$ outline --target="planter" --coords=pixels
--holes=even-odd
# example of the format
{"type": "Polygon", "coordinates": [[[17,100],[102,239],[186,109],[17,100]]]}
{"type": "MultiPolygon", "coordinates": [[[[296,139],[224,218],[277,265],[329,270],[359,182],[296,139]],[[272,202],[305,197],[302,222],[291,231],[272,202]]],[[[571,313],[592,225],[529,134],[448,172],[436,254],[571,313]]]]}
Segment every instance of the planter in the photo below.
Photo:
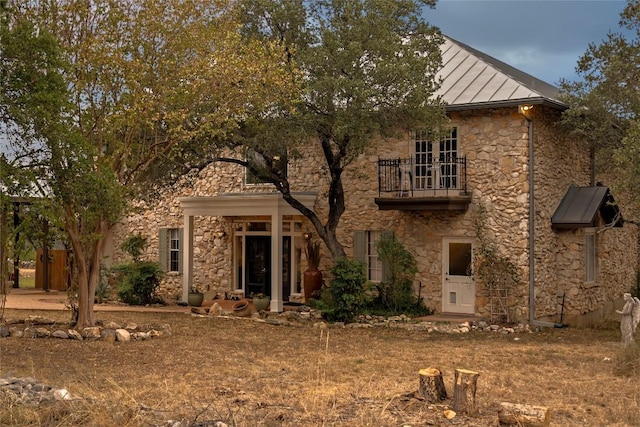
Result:
{"type": "Polygon", "coordinates": [[[251,315],[251,308],[249,302],[245,300],[243,300],[236,303],[232,306],[233,314],[237,316],[243,317],[247,317],[251,315]]]}
{"type": "Polygon", "coordinates": [[[270,301],[270,297],[256,298],[255,296],[252,301],[253,303],[254,309],[257,311],[262,311],[267,310],[269,309],[270,301]]]}
{"type": "Polygon", "coordinates": [[[202,293],[189,293],[188,296],[188,305],[191,306],[197,307],[201,306],[202,303],[204,299],[204,294],[202,293]]]}
{"type": "Polygon", "coordinates": [[[316,269],[309,269],[304,272],[303,276],[303,280],[305,300],[306,301],[317,298],[319,296],[319,292],[322,286],[322,272],[316,269]]]}

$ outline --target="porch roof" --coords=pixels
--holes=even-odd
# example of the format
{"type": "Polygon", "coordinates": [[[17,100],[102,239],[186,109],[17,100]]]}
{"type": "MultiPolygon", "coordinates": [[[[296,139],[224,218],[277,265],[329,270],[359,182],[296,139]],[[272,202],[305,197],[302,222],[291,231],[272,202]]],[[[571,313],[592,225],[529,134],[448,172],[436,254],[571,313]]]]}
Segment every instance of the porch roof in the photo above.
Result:
{"type": "MultiPolygon", "coordinates": [[[[189,197],[182,197],[178,198],[186,216],[240,216],[267,215],[273,212],[277,212],[281,215],[302,215],[299,211],[289,205],[283,198],[281,193],[224,193],[217,196],[189,197]]],[[[313,210],[317,194],[316,192],[299,192],[292,195],[308,208],[313,210]]]]}
{"type": "Polygon", "coordinates": [[[608,187],[603,186],[587,187],[582,187],[570,186],[556,210],[551,219],[552,227],[556,228],[571,229],[595,226],[595,216],[599,211],[607,226],[621,227],[623,223],[622,216],[620,210],[611,193],[608,187]]]}

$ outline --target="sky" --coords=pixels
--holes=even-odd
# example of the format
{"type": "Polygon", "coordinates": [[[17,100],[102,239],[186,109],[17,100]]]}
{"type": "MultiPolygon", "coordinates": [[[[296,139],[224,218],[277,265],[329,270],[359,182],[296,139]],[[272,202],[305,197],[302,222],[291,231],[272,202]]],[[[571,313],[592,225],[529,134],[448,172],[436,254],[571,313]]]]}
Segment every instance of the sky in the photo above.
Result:
{"type": "Polygon", "coordinates": [[[546,82],[558,86],[560,79],[578,80],[575,70],[578,60],[587,50],[589,43],[599,44],[610,32],[621,32],[619,25],[620,13],[626,5],[625,0],[438,0],[436,8],[424,10],[426,20],[440,29],[444,34],[487,54],[546,82]]]}

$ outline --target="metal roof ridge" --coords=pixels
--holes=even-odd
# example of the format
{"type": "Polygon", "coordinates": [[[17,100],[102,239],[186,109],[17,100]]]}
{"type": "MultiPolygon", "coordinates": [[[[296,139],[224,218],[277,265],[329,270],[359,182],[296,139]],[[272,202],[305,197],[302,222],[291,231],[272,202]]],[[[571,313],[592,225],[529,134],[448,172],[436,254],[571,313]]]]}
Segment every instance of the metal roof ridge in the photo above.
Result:
{"type": "MultiPolygon", "coordinates": [[[[530,92],[529,98],[541,97],[550,101],[551,104],[562,108],[567,106],[557,98],[560,90],[556,87],[536,77],[514,67],[487,54],[443,34],[444,39],[452,44],[446,48],[446,53],[452,48],[452,45],[458,46],[460,50],[482,62],[499,74],[516,84],[516,89],[508,96],[512,96],[517,92],[520,87],[530,92]]],[[[496,90],[489,99],[493,99],[497,92],[496,90]]],[[[477,99],[477,92],[472,98],[477,99]]],[[[480,90],[484,89],[487,85],[486,83],[480,90]]],[[[452,58],[458,55],[458,51],[452,58]]],[[[495,74],[491,79],[496,78],[495,74]]],[[[455,67],[453,71],[459,67],[455,67]]],[[[504,86],[505,82],[500,86],[504,86]]]]}

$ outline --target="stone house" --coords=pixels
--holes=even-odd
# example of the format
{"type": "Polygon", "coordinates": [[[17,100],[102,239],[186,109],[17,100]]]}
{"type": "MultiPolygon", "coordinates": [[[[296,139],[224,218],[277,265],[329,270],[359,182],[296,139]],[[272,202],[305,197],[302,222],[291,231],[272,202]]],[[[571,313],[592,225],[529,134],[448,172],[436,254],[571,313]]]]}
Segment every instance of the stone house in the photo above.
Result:
{"type": "MultiPolygon", "coordinates": [[[[392,231],[419,263],[414,285],[426,304],[437,312],[474,315],[500,320],[540,322],[570,322],[601,320],[612,313],[615,300],[634,285],[637,265],[637,227],[624,224],[620,210],[607,186],[595,185],[591,157],[583,145],[560,129],[560,116],[566,106],[558,98],[558,89],[455,40],[448,38],[442,46],[443,59],[441,96],[447,102],[452,132],[441,141],[432,141],[421,129],[397,138],[377,141],[371,151],[359,157],[343,175],[348,204],[337,233],[348,254],[365,261],[369,280],[380,280],[383,272],[374,245],[383,232],[392,231]],[[516,269],[516,282],[507,287],[486,284],[470,269],[480,249],[488,245],[516,269]]],[[[271,311],[282,311],[284,302],[300,300],[305,238],[313,238],[313,228],[301,214],[289,206],[271,186],[252,182],[240,166],[218,163],[180,181],[153,205],[140,202],[137,213],[123,219],[113,244],[136,232],[146,235],[150,244],[146,257],[158,260],[166,271],[160,293],[168,300],[185,300],[192,284],[211,293],[235,293],[248,298],[253,291],[271,295],[271,311]]],[[[327,210],[326,190],[328,181],[318,147],[310,147],[303,159],[290,160],[287,173],[299,200],[323,217],[327,210]]],[[[324,256],[323,270],[330,269],[330,260],[324,256]]]]}

